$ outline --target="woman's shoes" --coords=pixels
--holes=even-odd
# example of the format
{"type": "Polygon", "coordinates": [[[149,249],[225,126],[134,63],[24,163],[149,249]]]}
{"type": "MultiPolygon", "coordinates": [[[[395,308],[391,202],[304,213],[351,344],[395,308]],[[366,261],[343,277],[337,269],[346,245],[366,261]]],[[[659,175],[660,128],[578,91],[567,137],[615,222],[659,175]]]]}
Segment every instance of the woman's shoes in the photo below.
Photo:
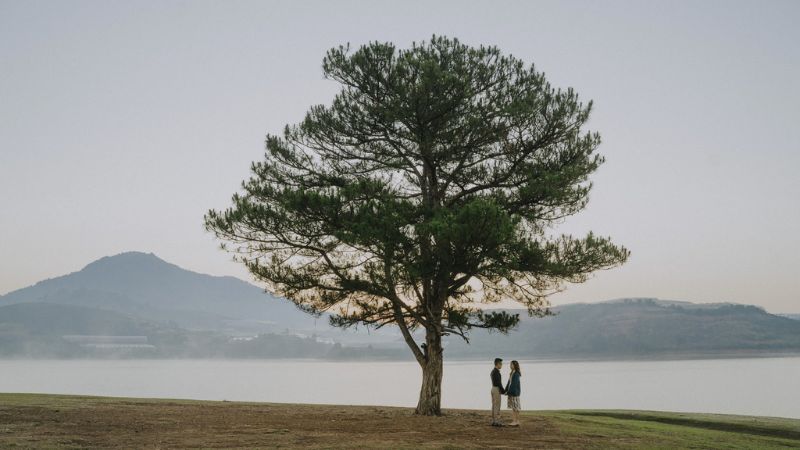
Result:
{"type": "Polygon", "coordinates": [[[518,427],[521,425],[517,422],[513,422],[509,424],[506,426],[513,427],[518,427]]]}

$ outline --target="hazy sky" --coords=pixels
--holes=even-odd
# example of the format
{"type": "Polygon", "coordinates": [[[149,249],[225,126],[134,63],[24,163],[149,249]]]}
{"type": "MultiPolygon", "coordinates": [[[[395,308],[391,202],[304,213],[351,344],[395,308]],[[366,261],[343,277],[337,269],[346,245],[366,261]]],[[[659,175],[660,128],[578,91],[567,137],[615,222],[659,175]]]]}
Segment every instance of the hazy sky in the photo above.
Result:
{"type": "Polygon", "coordinates": [[[263,157],[263,137],[301,119],[310,105],[328,102],[339,87],[322,77],[321,61],[328,48],[349,42],[357,46],[371,40],[391,41],[402,47],[437,34],[456,37],[468,44],[493,44],[543,70],[554,86],[575,88],[582,98],[596,101],[590,128],[603,134],[600,152],[608,160],[594,176],[595,186],[588,209],[566,221],[557,231],[609,235],[633,252],[628,263],[554,296],[554,303],[641,296],[708,302],[729,301],[762,305],[772,312],[800,312],[800,146],[796,132],[800,114],[800,1],[463,2],[225,1],[0,1],[0,294],[78,269],[97,258],[130,250],[147,251],[191,270],[250,279],[202,228],[202,215],[210,208],[223,209],[248,173],[250,161],[263,157]]]}

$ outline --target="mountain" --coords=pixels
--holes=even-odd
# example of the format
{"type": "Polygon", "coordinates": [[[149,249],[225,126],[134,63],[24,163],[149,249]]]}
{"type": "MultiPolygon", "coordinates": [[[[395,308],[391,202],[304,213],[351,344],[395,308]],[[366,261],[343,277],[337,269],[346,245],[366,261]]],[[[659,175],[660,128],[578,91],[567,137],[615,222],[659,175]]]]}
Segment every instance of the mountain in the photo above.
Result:
{"type": "Polygon", "coordinates": [[[304,337],[291,334],[262,333],[257,336],[245,338],[233,338],[220,333],[205,331],[192,331],[170,326],[165,326],[130,315],[92,307],[36,302],[24,302],[0,306],[0,357],[23,358],[294,358],[300,355],[313,358],[340,358],[348,355],[342,347],[320,341],[313,337],[304,337]]]}
{"type": "Polygon", "coordinates": [[[153,323],[132,316],[90,307],[32,302],[0,306],[0,329],[8,330],[13,328],[23,330],[30,335],[60,336],[65,335],[148,335],[161,328],[153,323]]]}
{"type": "MultiPolygon", "coordinates": [[[[112,335],[141,335],[158,348],[149,352],[160,356],[229,357],[291,356],[296,357],[340,356],[410,358],[410,354],[396,328],[389,327],[379,330],[342,330],[329,327],[326,318],[315,319],[297,308],[288,300],[277,298],[257,287],[236,278],[206,275],[186,270],[150,254],[130,252],[99,259],[78,271],[0,296],[0,354],[4,346],[35,356],[43,349],[64,347],[62,336],[70,334],[112,335]],[[25,347],[27,340],[40,343],[34,350],[25,347]]],[[[496,355],[521,358],[611,358],[750,354],[785,352],[800,353],[800,320],[771,314],[759,307],[727,303],[699,304],[682,301],[635,298],[587,304],[570,304],[554,308],[556,315],[541,319],[529,318],[524,310],[508,310],[523,317],[518,328],[507,335],[477,330],[470,332],[470,346],[454,336],[445,337],[446,353],[450,358],[484,358],[496,355]]],[[[81,353],[65,348],[60,354],[73,355],[81,353]]]]}
{"type": "Polygon", "coordinates": [[[478,330],[471,334],[472,346],[449,338],[447,352],[451,357],[456,356],[503,354],[509,357],[629,357],[706,354],[751,354],[781,352],[800,353],[800,321],[771,314],[756,306],[725,303],[703,304],[643,298],[635,298],[588,304],[570,304],[554,308],[555,315],[540,319],[529,319],[525,311],[508,311],[520,314],[523,319],[518,329],[506,335],[478,330]]]}
{"type": "MultiPolygon", "coordinates": [[[[41,302],[64,305],[77,305],[114,311],[165,324],[169,323],[190,329],[211,329],[233,333],[267,331],[290,329],[315,329],[318,321],[300,310],[288,300],[276,298],[257,287],[233,277],[206,275],[186,270],[165,261],[151,253],[128,252],[112,256],[104,257],[89,264],[79,271],[39,282],[32,286],[14,291],[0,297],[0,306],[18,303],[41,302]]],[[[323,319],[323,326],[327,328],[327,321],[323,319]]]]}
{"type": "Polygon", "coordinates": [[[0,356],[17,357],[34,357],[43,358],[50,357],[93,356],[78,343],[70,340],[70,335],[154,336],[158,332],[160,327],[138,318],[111,311],[81,306],[53,304],[34,302],[0,306],[0,356]]]}

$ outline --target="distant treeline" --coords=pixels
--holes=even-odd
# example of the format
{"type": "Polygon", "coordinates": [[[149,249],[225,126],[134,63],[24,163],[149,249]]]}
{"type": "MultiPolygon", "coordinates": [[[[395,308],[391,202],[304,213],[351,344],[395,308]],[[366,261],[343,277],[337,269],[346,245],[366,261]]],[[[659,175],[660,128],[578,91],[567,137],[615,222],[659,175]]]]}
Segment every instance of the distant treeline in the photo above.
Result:
{"type": "Polygon", "coordinates": [[[0,307],[0,357],[61,358],[308,358],[331,359],[393,358],[405,356],[400,352],[392,350],[376,350],[371,347],[344,347],[338,343],[319,342],[315,336],[301,336],[288,333],[263,333],[250,337],[232,337],[216,331],[198,331],[166,326],[115,312],[94,308],[33,302],[16,304],[0,307]],[[101,345],[91,345],[92,338],[101,336],[146,336],[146,346],[104,343],[104,339],[97,339],[101,345]],[[85,337],[82,341],[74,336],[85,337]]]}
{"type": "MultiPolygon", "coordinates": [[[[555,309],[556,316],[539,319],[523,318],[518,329],[506,335],[473,329],[470,345],[455,336],[446,337],[445,353],[449,358],[470,359],[499,356],[519,358],[631,358],[675,356],[786,353],[800,353],[800,321],[770,314],[755,306],[729,304],[705,305],[644,299],[630,299],[623,301],[567,305],[555,309]]],[[[367,341],[349,346],[290,332],[261,333],[247,338],[234,338],[219,330],[188,330],[172,325],[152,322],[130,315],[89,307],[31,302],[0,306],[0,357],[68,358],[293,358],[340,359],[411,359],[410,353],[402,343],[367,345],[367,341]],[[70,339],[68,335],[146,336],[146,346],[94,345],[70,339]]]]}
{"type": "Polygon", "coordinates": [[[447,350],[451,357],[468,357],[474,354],[497,353],[522,357],[633,357],[669,355],[757,353],[762,352],[800,352],[800,321],[770,314],[758,307],[750,305],[726,304],[706,305],[681,302],[668,302],[651,299],[629,299],[621,301],[590,304],[574,304],[556,308],[556,316],[539,319],[523,320],[517,330],[506,335],[490,334],[477,330],[472,335],[471,345],[452,339],[447,350]]]}
{"type": "Polygon", "coordinates": [[[404,352],[384,349],[378,350],[368,347],[345,347],[338,343],[333,344],[318,342],[312,337],[302,337],[293,335],[265,333],[245,340],[233,338],[212,332],[159,332],[147,336],[150,347],[102,346],[82,345],[68,340],[61,336],[49,335],[31,336],[14,332],[0,324],[0,357],[11,358],[53,358],[57,359],[90,358],[231,358],[239,359],[260,358],[268,359],[279,358],[347,359],[395,359],[405,357],[404,352]]]}

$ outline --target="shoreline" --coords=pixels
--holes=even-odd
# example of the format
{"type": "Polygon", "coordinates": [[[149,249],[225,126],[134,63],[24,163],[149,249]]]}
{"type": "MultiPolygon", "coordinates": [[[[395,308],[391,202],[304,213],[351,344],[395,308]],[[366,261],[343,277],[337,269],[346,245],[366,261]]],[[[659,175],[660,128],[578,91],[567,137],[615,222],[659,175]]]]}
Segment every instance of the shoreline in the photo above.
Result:
{"type": "MultiPolygon", "coordinates": [[[[32,397],[74,399],[93,401],[117,402],[170,403],[184,404],[226,404],[263,405],[277,407],[342,408],[367,409],[376,408],[405,411],[413,414],[414,407],[374,404],[305,403],[237,400],[220,400],[167,397],[140,397],[105,395],[48,393],[36,392],[0,392],[0,400],[7,396],[23,396],[32,397]]],[[[792,417],[708,412],[614,408],[608,409],[584,408],[565,408],[561,409],[546,409],[524,410],[522,414],[554,414],[565,413],[588,414],[600,413],[607,414],[659,414],[696,416],[710,416],[723,418],[762,419],[796,422],[800,434],[800,417],[792,417]]],[[[447,417],[447,412],[459,412],[485,414],[490,417],[490,413],[488,408],[454,408],[442,407],[443,417],[447,417]]],[[[510,413],[504,400],[501,405],[501,412],[510,413]]]]}
{"type": "MultiPolygon", "coordinates": [[[[765,352],[761,351],[745,352],[741,351],[698,353],[668,353],[653,355],[620,355],[606,356],[588,355],[569,357],[535,356],[514,356],[517,360],[535,363],[597,362],[649,362],[672,361],[721,360],[784,358],[800,357],[800,350],[782,352],[765,352]]],[[[288,358],[276,357],[272,358],[184,357],[168,357],[152,358],[116,356],[109,355],[108,357],[77,357],[73,358],[0,356],[0,361],[195,361],[271,361],[294,362],[341,363],[396,363],[417,362],[412,358],[288,358]]],[[[471,363],[490,360],[494,357],[455,357],[449,358],[445,357],[444,363],[471,363]]]]}
{"type": "MultiPolygon", "coordinates": [[[[413,408],[395,407],[324,405],[228,401],[185,400],[158,398],[113,397],[14,393],[0,393],[0,447],[93,448],[158,448],[191,447],[214,448],[455,448],[668,448],[783,448],[800,446],[800,420],[770,417],[626,410],[587,410],[523,411],[520,428],[496,428],[490,426],[489,410],[445,409],[440,417],[414,416],[413,408]]],[[[503,420],[510,421],[510,413],[503,407],[503,420]]]]}

